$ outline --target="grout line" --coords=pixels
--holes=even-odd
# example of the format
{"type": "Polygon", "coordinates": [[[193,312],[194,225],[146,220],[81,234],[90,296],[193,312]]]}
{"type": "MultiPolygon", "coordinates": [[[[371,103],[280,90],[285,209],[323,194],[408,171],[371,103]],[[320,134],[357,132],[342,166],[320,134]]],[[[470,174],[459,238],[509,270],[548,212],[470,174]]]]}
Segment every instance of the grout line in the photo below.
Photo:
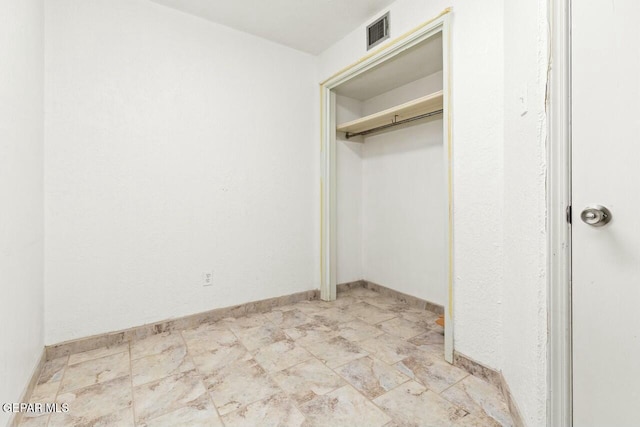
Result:
{"type": "Polygon", "coordinates": [[[361,359],[371,356],[371,354],[367,351],[364,352],[367,354],[364,354],[358,357],[345,362],[346,363],[342,363],[333,367],[329,367],[328,365],[326,366],[333,370],[340,368],[348,364],[361,359]]]}
{"type": "Polygon", "coordinates": [[[436,394],[438,394],[440,395],[448,390],[461,382],[470,376],[472,374],[467,373],[467,375],[466,375],[459,380],[452,384],[447,387],[441,391],[436,394]]]}
{"type": "MultiPolygon", "coordinates": [[[[194,369],[192,371],[180,372],[168,375],[158,379],[136,385],[135,388],[140,387],[147,386],[147,385],[166,380],[166,379],[174,377],[183,376],[195,370],[195,372],[204,388],[206,393],[211,401],[219,416],[220,416],[215,405],[212,400],[209,394],[206,386],[203,381],[203,376],[199,371],[191,355],[188,351],[188,347],[185,340],[180,331],[174,331],[170,333],[172,334],[179,335],[184,344],[186,352],[194,365],[194,369]]],[[[186,405],[176,408],[170,409],[164,412],[160,412],[160,413],[144,421],[152,420],[189,406],[185,404],[186,405]]],[[[157,356],[157,354],[151,354],[144,357],[150,357],[157,356]]],[[[140,359],[134,359],[139,361],[140,359]]]]}
{"type": "MultiPolygon", "coordinates": [[[[306,421],[307,417],[296,399],[291,396],[291,394],[286,391],[281,387],[279,382],[274,379],[272,375],[279,372],[290,369],[294,367],[308,362],[313,359],[314,359],[326,366],[318,357],[301,344],[299,344],[283,330],[285,329],[277,325],[265,316],[266,320],[276,328],[283,332],[295,345],[301,348],[311,355],[311,358],[276,372],[270,372],[263,368],[267,377],[277,386],[284,395],[286,395],[291,404],[295,407],[306,421]]],[[[253,360],[254,353],[250,352],[235,331],[231,330],[238,340],[238,341],[252,357],[253,360]]],[[[270,396],[247,404],[229,413],[232,413],[242,408],[257,402],[268,399],[275,395],[270,396]]],[[[306,313],[302,313],[307,318],[311,318],[306,313]]],[[[256,349],[257,352],[260,349],[256,349]]],[[[267,312],[263,314],[269,313],[267,312]]]]}
{"type": "Polygon", "coordinates": [[[118,379],[124,378],[128,374],[124,374],[113,378],[111,378],[105,381],[97,382],[99,383],[94,383],[80,387],[68,390],[65,390],[63,394],[69,393],[76,392],[83,389],[99,385],[105,384],[118,379]]]}
{"type": "MultiPolygon", "coordinates": [[[[341,365],[334,367],[329,367],[334,373],[344,380],[346,384],[352,388],[366,400],[370,402],[375,407],[390,418],[390,423],[396,420],[396,418],[386,411],[375,402],[355,387],[343,376],[336,370],[341,367],[365,357],[370,357],[378,360],[382,363],[397,371],[404,376],[406,380],[376,397],[377,398],[386,394],[398,388],[411,381],[415,381],[425,387],[426,391],[430,389],[416,379],[409,376],[398,370],[395,365],[405,359],[406,357],[391,365],[383,361],[370,352],[365,350],[367,355],[353,360],[341,365]]],[[[374,327],[384,322],[398,318],[402,318],[400,313],[394,313],[397,315],[392,318],[384,320],[373,324],[359,318],[358,319],[374,327]]],[[[368,339],[376,339],[385,334],[392,336],[382,329],[378,328],[383,334],[368,339]]],[[[361,348],[363,347],[356,341],[346,340],[357,345],[361,348]]],[[[389,312],[388,310],[375,306],[375,304],[370,304],[381,310],[389,312]]],[[[400,337],[397,337],[406,343],[408,340],[400,337]]],[[[416,335],[415,336],[422,334],[424,331],[416,335]]]]}
{"type": "MultiPolygon", "coordinates": [[[[63,373],[58,386],[56,393],[54,397],[54,402],[56,403],[62,389],[63,381],[67,372],[69,365],[68,363],[70,358],[70,354],[66,356],[67,359],[65,365],[63,369],[63,373]]],[[[47,423],[46,421],[45,426],[49,425],[51,420],[52,414],[49,414],[47,418],[47,423]]]]}
{"type": "Polygon", "coordinates": [[[134,425],[138,425],[135,408],[135,399],[133,381],[133,370],[131,350],[131,341],[128,342],[129,355],[130,373],[131,395],[131,406],[133,415],[133,419],[134,425]]]}
{"type": "MultiPolygon", "coordinates": [[[[312,359],[308,359],[305,361],[279,371],[271,373],[265,370],[266,374],[269,378],[281,391],[285,395],[286,395],[291,404],[294,406],[303,417],[306,422],[307,419],[305,413],[301,410],[296,399],[291,396],[288,392],[281,387],[279,382],[275,380],[272,376],[272,374],[286,370],[290,369],[295,366],[308,362],[308,361],[312,359]]],[[[316,357],[312,353],[305,349],[314,359],[316,357]]]]}
{"type": "MultiPolygon", "coordinates": [[[[371,399],[353,385],[342,375],[337,370],[346,365],[362,359],[368,357],[378,360],[386,366],[397,371],[407,378],[407,379],[394,387],[386,391],[376,398],[384,395],[404,385],[411,380],[423,386],[428,390],[434,392],[425,384],[416,377],[412,378],[397,368],[396,365],[411,356],[405,357],[399,361],[391,365],[381,360],[377,357],[377,353],[372,353],[366,350],[361,346],[361,342],[366,340],[355,341],[345,338],[340,334],[330,338],[311,342],[304,345],[299,343],[286,333],[284,329],[273,322],[265,315],[265,322],[261,325],[249,328],[239,328],[243,330],[259,328],[269,324],[283,333],[287,340],[292,341],[296,346],[305,350],[312,357],[293,365],[279,371],[271,372],[263,368],[266,376],[269,380],[275,384],[280,391],[271,395],[248,403],[225,414],[225,416],[253,404],[270,399],[281,393],[285,395],[292,406],[295,407],[306,420],[307,418],[305,414],[300,408],[307,404],[311,400],[299,403],[291,394],[283,389],[278,381],[274,380],[273,376],[279,372],[289,370],[313,360],[318,361],[340,379],[341,385],[321,395],[315,395],[314,399],[323,396],[325,396],[343,387],[349,387],[366,400],[370,402],[379,410],[390,418],[390,423],[396,419],[388,413],[371,399]],[[361,348],[365,354],[334,367],[331,367],[308,349],[307,346],[312,346],[335,339],[339,337],[361,348]]],[[[177,330],[171,332],[167,335],[178,334],[185,347],[186,355],[194,366],[194,371],[198,377],[198,381],[204,388],[212,404],[221,423],[225,425],[221,414],[214,401],[211,393],[204,382],[204,375],[200,370],[194,360],[194,356],[187,343],[183,333],[185,331],[177,330]]],[[[228,331],[236,338],[237,344],[243,348],[260,367],[254,356],[264,345],[260,346],[253,351],[249,351],[247,347],[239,335],[226,324],[223,324],[224,328],[220,331],[228,331]]],[[[133,393],[133,378],[132,363],[133,359],[131,349],[131,340],[128,343],[129,350],[130,376],[132,391],[132,407],[134,415],[134,422],[137,426],[134,398],[133,393]]],[[[355,319],[365,323],[370,326],[375,328],[382,323],[398,318],[403,318],[399,312],[394,317],[372,324],[363,319],[357,318],[355,319]]],[[[56,395],[56,401],[68,368],[74,365],[69,365],[70,356],[67,356],[67,362],[64,368],[63,376],[60,381],[56,395]]],[[[319,311],[309,314],[301,312],[306,318],[311,319],[313,316],[333,307],[325,307],[319,311]]],[[[171,375],[143,384],[136,386],[142,386],[166,379],[175,375],[186,374],[179,371],[177,374],[171,375]]],[[[425,330],[415,335],[408,338],[397,337],[404,342],[409,342],[407,341],[432,329],[426,328],[425,330]]],[[[449,386],[438,394],[439,395],[460,382],[467,378],[470,374],[467,375],[449,386]]],[[[263,315],[283,310],[276,310],[281,307],[279,306],[264,312],[258,313],[263,315]]],[[[257,313],[246,313],[235,318],[238,319],[249,317],[257,313]]],[[[151,418],[155,419],[181,408],[177,408],[151,418]]],[[[370,304],[378,309],[389,312],[389,314],[394,313],[380,307],[370,304]]],[[[108,357],[120,353],[116,353],[86,361],[97,360],[103,357],[108,357]]],[[[336,327],[350,322],[338,321],[336,327]]],[[[396,337],[396,336],[385,332],[378,327],[381,333],[385,334],[396,337]]],[[[366,339],[378,339],[381,335],[366,339]]],[[[208,337],[203,337],[198,340],[208,340],[208,337]]],[[[346,312],[346,309],[341,307],[335,307],[342,310],[346,312]]],[[[223,319],[220,319],[211,323],[218,323],[223,319]]],[[[459,407],[452,403],[447,400],[452,406],[459,407]]],[[[403,302],[408,308],[412,308],[409,305],[403,302]]],[[[459,408],[468,413],[464,408],[459,408]]],[[[349,295],[343,293],[344,297],[349,295]]],[[[368,302],[365,300],[358,300],[364,302],[368,302]]],[[[426,356],[429,353],[424,352],[426,356]]],[[[301,325],[292,327],[296,328],[301,325]]]]}
{"type": "MultiPolygon", "coordinates": [[[[181,376],[190,372],[192,371],[187,371],[183,372],[178,372],[171,374],[165,376],[160,378],[143,383],[138,384],[132,387],[136,388],[144,386],[147,386],[154,383],[162,381],[168,378],[174,377],[181,376]]],[[[122,378],[123,377],[118,377],[118,378],[122,378]]],[[[138,360],[140,359],[135,359],[138,360]]],[[[103,383],[98,383],[101,384],[103,383]]]]}
{"type": "MultiPolygon", "coordinates": [[[[80,361],[81,362],[69,363],[68,362],[68,366],[74,366],[79,365],[83,363],[99,360],[108,357],[114,356],[129,351],[129,345],[126,350],[119,351],[114,353],[101,356],[80,361]]],[[[67,357],[69,357],[69,361],[72,355],[78,354],[82,354],[82,352],[80,353],[69,354],[67,357]]],[[[121,343],[117,345],[121,345],[125,343],[121,343]]],[[[129,344],[129,342],[126,343],[129,344]]],[[[92,351],[94,350],[89,350],[92,351]]]]}
{"type": "MultiPolygon", "coordinates": [[[[219,411],[207,386],[204,382],[204,374],[200,370],[194,360],[193,356],[189,350],[189,347],[181,331],[178,332],[185,346],[186,352],[192,363],[199,377],[200,382],[204,388],[207,396],[212,404],[215,411],[221,424],[225,427],[225,424],[219,411]]],[[[231,332],[235,337],[235,334],[227,328],[231,332]]]]}

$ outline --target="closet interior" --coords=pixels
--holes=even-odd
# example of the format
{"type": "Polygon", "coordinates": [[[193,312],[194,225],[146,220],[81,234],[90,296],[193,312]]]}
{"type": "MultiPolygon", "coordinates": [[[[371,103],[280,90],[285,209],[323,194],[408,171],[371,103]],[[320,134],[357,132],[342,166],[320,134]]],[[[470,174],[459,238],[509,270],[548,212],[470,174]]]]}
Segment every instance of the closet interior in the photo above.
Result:
{"type": "Polygon", "coordinates": [[[336,96],[336,219],[337,236],[336,249],[336,281],[337,285],[359,280],[365,280],[426,301],[441,307],[447,304],[448,286],[447,274],[448,256],[448,195],[443,113],[443,40],[441,32],[429,38],[371,69],[341,84],[333,90],[336,96]]]}

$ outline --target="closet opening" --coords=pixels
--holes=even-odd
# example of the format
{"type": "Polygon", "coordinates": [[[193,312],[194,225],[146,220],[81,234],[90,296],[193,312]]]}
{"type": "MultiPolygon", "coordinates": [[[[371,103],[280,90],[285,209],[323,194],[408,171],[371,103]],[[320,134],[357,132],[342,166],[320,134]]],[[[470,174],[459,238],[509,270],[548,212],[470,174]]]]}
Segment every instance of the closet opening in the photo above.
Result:
{"type": "Polygon", "coordinates": [[[452,198],[448,27],[450,18],[446,14],[383,46],[377,51],[323,83],[321,87],[323,143],[322,220],[322,266],[321,299],[328,301],[340,299],[342,291],[355,286],[361,286],[377,291],[388,306],[393,298],[411,309],[406,316],[400,313],[396,325],[402,327],[404,317],[411,317],[412,309],[425,310],[443,316],[424,316],[423,326],[438,345],[433,346],[449,363],[453,361],[452,242],[452,198]],[[445,337],[441,341],[433,333],[439,333],[445,337]]]}

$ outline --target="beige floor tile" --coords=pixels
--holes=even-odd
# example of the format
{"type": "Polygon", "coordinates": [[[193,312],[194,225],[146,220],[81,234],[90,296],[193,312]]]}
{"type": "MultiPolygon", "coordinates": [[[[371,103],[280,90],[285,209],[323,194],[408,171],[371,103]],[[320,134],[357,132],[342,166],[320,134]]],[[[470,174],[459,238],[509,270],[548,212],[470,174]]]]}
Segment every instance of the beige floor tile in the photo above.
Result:
{"type": "Polygon", "coordinates": [[[441,327],[435,323],[439,316],[438,314],[426,310],[422,310],[414,308],[408,308],[405,310],[397,312],[401,317],[417,324],[428,329],[437,330],[441,327]]]}
{"type": "Polygon", "coordinates": [[[53,359],[46,362],[43,367],[38,380],[38,384],[51,383],[55,383],[60,382],[62,378],[70,356],[64,356],[59,358],[53,359]]]}
{"type": "Polygon", "coordinates": [[[507,427],[513,426],[513,422],[507,405],[500,391],[486,382],[476,377],[470,375],[459,382],[442,393],[442,397],[456,405],[475,415],[483,416],[484,414],[496,420],[498,424],[507,427]]]}
{"type": "Polygon", "coordinates": [[[424,310],[420,310],[415,312],[403,312],[399,315],[404,319],[414,322],[416,326],[423,328],[425,330],[431,330],[439,333],[444,335],[444,328],[436,323],[439,316],[436,314],[429,311],[424,310]]]}
{"type": "Polygon", "coordinates": [[[301,301],[289,306],[299,310],[307,315],[313,314],[326,308],[321,305],[320,301],[314,300],[316,301],[301,301]]]}
{"type": "Polygon", "coordinates": [[[215,405],[221,415],[232,412],[241,407],[281,392],[281,390],[273,380],[269,377],[264,369],[254,360],[243,360],[227,365],[205,377],[204,381],[215,405]]]}
{"type": "Polygon", "coordinates": [[[133,360],[132,363],[132,373],[133,387],[177,374],[187,372],[196,368],[187,352],[185,345],[177,347],[168,347],[161,353],[133,360]]]}
{"type": "Polygon", "coordinates": [[[292,310],[284,311],[273,311],[269,313],[265,313],[265,317],[275,325],[280,328],[283,329],[295,327],[306,323],[311,320],[301,311],[297,309],[292,310]]]}
{"type": "Polygon", "coordinates": [[[410,381],[376,398],[373,402],[393,418],[401,426],[445,427],[454,425],[458,421],[468,414],[465,410],[453,405],[435,393],[414,381],[410,381]]]}
{"type": "Polygon", "coordinates": [[[168,332],[166,333],[152,335],[146,338],[132,341],[130,344],[131,358],[133,360],[162,353],[169,349],[184,346],[185,342],[179,332],[168,332]]]}
{"type": "Polygon", "coordinates": [[[334,301],[330,302],[326,302],[325,308],[346,308],[360,301],[360,300],[352,296],[347,295],[340,293],[334,301]]]}
{"type": "Polygon", "coordinates": [[[127,341],[126,343],[118,344],[110,346],[106,346],[96,349],[75,354],[72,354],[69,358],[68,364],[72,365],[90,360],[96,359],[120,353],[129,351],[129,344],[127,341]]]}
{"type": "Polygon", "coordinates": [[[329,327],[315,320],[296,327],[284,329],[285,334],[298,343],[302,345],[320,341],[326,341],[337,336],[340,333],[335,329],[329,327]]]}
{"type": "Polygon", "coordinates": [[[317,342],[306,345],[305,348],[322,361],[332,368],[342,365],[358,358],[366,356],[368,353],[360,346],[356,343],[349,341],[342,337],[339,336],[330,340],[322,342],[317,342]]]}
{"type": "Polygon", "coordinates": [[[285,334],[282,330],[271,323],[265,320],[265,323],[260,326],[246,329],[238,329],[234,331],[242,343],[249,351],[253,351],[264,346],[287,338],[285,334]]]}
{"type": "Polygon", "coordinates": [[[366,302],[362,301],[350,306],[348,313],[353,316],[370,324],[376,324],[397,317],[397,314],[379,308],[366,302]]]}
{"type": "Polygon", "coordinates": [[[194,401],[189,405],[164,414],[139,424],[140,427],[172,427],[176,426],[203,427],[224,427],[209,396],[206,394],[194,401]]]}
{"type": "Polygon", "coordinates": [[[387,364],[393,364],[403,359],[415,354],[424,354],[417,347],[410,343],[397,337],[385,333],[377,337],[360,342],[361,346],[367,351],[387,364]]]}
{"type": "Polygon", "coordinates": [[[370,427],[383,426],[391,420],[389,416],[383,412],[349,385],[346,385],[325,395],[317,397],[301,406],[300,409],[307,419],[304,425],[309,426],[345,427],[364,426],[370,427]]]}
{"type": "Polygon", "coordinates": [[[424,353],[424,356],[412,356],[405,359],[395,365],[401,372],[418,381],[434,392],[439,393],[469,375],[467,372],[452,365],[443,360],[424,353]]]}
{"type": "Polygon", "coordinates": [[[20,427],[45,427],[48,425],[50,414],[31,414],[33,415],[24,414],[19,424],[20,427]]]}
{"type": "Polygon", "coordinates": [[[188,348],[189,352],[193,355],[204,353],[222,346],[229,346],[238,343],[238,339],[235,334],[226,328],[221,328],[217,325],[205,324],[192,329],[183,330],[181,333],[188,348]]]}
{"type": "Polygon", "coordinates": [[[371,426],[437,426],[482,427],[511,426],[512,420],[501,394],[489,384],[443,361],[444,339],[442,328],[435,325],[436,315],[366,289],[357,288],[338,295],[337,301],[304,301],[274,308],[270,312],[226,319],[177,332],[159,334],[127,344],[115,345],[49,361],[45,365],[30,401],[48,403],[58,394],[57,401],[70,403],[71,413],[25,419],[21,425],[30,426],[61,426],[133,426],[135,416],[142,426],[232,426],[371,426]]]}
{"type": "Polygon", "coordinates": [[[293,366],[310,359],[314,356],[291,340],[283,340],[271,344],[261,348],[254,353],[254,359],[268,372],[276,372],[293,366]]]}
{"type": "Polygon", "coordinates": [[[296,402],[303,403],[332,391],[346,384],[344,380],[321,362],[315,358],[273,374],[272,377],[281,388],[293,398],[296,402]]]}
{"type": "Polygon", "coordinates": [[[441,326],[434,323],[430,323],[428,327],[432,330],[437,332],[441,334],[444,334],[444,327],[441,326]]]}
{"type": "Polygon", "coordinates": [[[206,395],[206,390],[199,376],[193,371],[180,374],[165,378],[155,382],[138,386],[133,388],[135,411],[137,422],[150,420],[168,412],[190,405],[194,402],[206,395]]]}
{"type": "Polygon", "coordinates": [[[366,299],[365,301],[382,309],[391,312],[400,313],[405,311],[411,308],[405,303],[398,300],[399,299],[383,296],[378,297],[366,299]]]}
{"type": "Polygon", "coordinates": [[[133,425],[131,408],[132,404],[132,395],[131,380],[129,376],[124,376],[109,381],[105,381],[91,386],[59,394],[57,399],[57,403],[67,403],[69,407],[69,413],[55,413],[51,415],[50,426],[118,425],[115,421],[121,421],[123,425],[133,425]]]}
{"type": "Polygon", "coordinates": [[[336,369],[337,373],[368,398],[373,399],[409,380],[409,377],[401,373],[396,369],[373,357],[367,356],[348,363],[336,369]]]}
{"type": "Polygon", "coordinates": [[[285,426],[290,427],[301,426],[306,419],[284,392],[250,404],[242,408],[222,416],[226,427],[246,427],[250,426],[271,427],[285,426]]]}
{"type": "Polygon", "coordinates": [[[428,353],[436,356],[440,358],[444,358],[444,335],[438,331],[429,330],[428,331],[414,337],[407,341],[415,345],[420,349],[428,353]]]}
{"type": "Polygon", "coordinates": [[[355,320],[337,325],[337,328],[339,335],[350,341],[358,342],[373,338],[381,335],[384,333],[382,330],[359,319],[355,319],[355,320]]]}
{"type": "Polygon", "coordinates": [[[384,298],[384,296],[377,292],[364,288],[355,288],[343,293],[347,296],[356,298],[361,299],[373,299],[384,298]]]}
{"type": "Polygon", "coordinates": [[[457,421],[454,425],[456,427],[503,427],[502,425],[492,418],[486,415],[469,414],[457,421]]]}
{"type": "Polygon", "coordinates": [[[236,344],[228,346],[222,346],[206,352],[203,352],[192,355],[192,358],[199,372],[204,375],[210,374],[225,366],[240,360],[248,360],[252,359],[252,355],[247,350],[239,341],[236,344]]]}
{"type": "Polygon", "coordinates": [[[335,329],[342,323],[349,322],[355,320],[355,317],[346,312],[343,308],[337,307],[332,307],[316,313],[311,316],[313,321],[324,325],[330,328],[335,329]]]}
{"type": "Polygon", "coordinates": [[[425,332],[429,329],[416,325],[418,324],[402,318],[397,317],[392,319],[382,322],[377,325],[381,330],[391,335],[407,340],[425,332]]]}
{"type": "Polygon", "coordinates": [[[226,325],[226,327],[235,332],[245,329],[255,328],[263,325],[268,322],[264,314],[260,313],[255,313],[250,315],[233,318],[232,317],[223,319],[220,323],[226,325]]]}
{"type": "Polygon", "coordinates": [[[92,385],[104,382],[117,378],[130,375],[130,363],[129,352],[127,351],[95,359],[88,360],[71,365],[67,368],[61,384],[60,393],[82,388],[92,385]]]}
{"type": "MultiPolygon", "coordinates": [[[[298,308],[297,304],[300,304],[298,303],[292,303],[287,305],[277,306],[273,307],[269,312],[263,313],[265,316],[271,312],[281,311],[281,312],[294,310],[298,308]]],[[[304,301],[302,302],[312,303],[312,301],[304,301]]],[[[304,314],[304,310],[299,310],[302,311],[304,314]]],[[[311,307],[311,305],[308,306],[311,307]]]]}
{"type": "Polygon", "coordinates": [[[131,407],[114,411],[96,418],[90,416],[86,417],[71,417],[58,414],[52,414],[48,426],[51,427],[84,427],[88,426],[95,427],[110,427],[114,426],[123,427],[134,427],[133,411],[131,407]]]}
{"type": "Polygon", "coordinates": [[[50,403],[55,402],[56,395],[59,389],[60,382],[45,382],[45,383],[36,385],[29,399],[29,402],[34,403],[50,403]]]}

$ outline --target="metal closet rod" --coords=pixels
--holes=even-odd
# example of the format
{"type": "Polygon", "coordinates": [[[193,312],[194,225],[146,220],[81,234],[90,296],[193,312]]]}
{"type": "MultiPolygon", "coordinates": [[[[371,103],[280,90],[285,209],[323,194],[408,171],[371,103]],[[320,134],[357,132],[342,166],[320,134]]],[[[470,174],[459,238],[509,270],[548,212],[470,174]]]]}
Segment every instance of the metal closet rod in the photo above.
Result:
{"type": "Polygon", "coordinates": [[[397,121],[384,125],[373,128],[365,131],[354,133],[346,132],[346,140],[356,136],[366,135],[391,127],[403,124],[417,120],[441,114],[443,113],[443,109],[442,109],[427,113],[417,116],[410,118],[397,121]]]}

